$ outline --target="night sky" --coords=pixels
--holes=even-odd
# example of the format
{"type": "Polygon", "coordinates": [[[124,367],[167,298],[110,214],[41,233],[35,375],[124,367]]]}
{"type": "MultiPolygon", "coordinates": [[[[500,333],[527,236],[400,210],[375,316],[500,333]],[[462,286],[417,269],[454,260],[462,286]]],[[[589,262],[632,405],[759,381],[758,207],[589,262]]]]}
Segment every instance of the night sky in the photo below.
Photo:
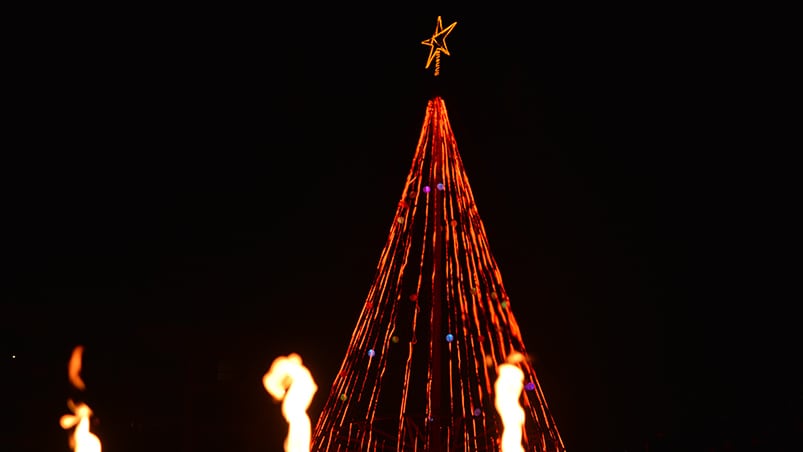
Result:
{"type": "Polygon", "coordinates": [[[108,451],[279,451],[285,432],[278,406],[261,387],[261,377],[276,356],[299,352],[320,386],[310,413],[314,420],[337,370],[371,282],[414,153],[429,98],[443,96],[474,195],[516,316],[564,442],[572,452],[663,450],[785,450],[801,438],[800,340],[791,297],[777,283],[794,274],[779,264],[786,247],[780,194],[791,181],[768,173],[769,138],[762,132],[745,56],[747,38],[708,16],[678,10],[550,7],[459,16],[429,8],[314,12],[301,5],[286,11],[234,9],[46,11],[27,14],[8,71],[13,75],[2,167],[3,277],[0,298],[0,361],[8,421],[1,428],[20,450],[68,451],[67,434],[57,425],[71,395],[87,400],[96,413],[94,429],[108,451]],[[445,25],[457,20],[437,79],[423,67],[429,49],[419,43],[430,36],[440,13],[445,25]],[[65,367],[73,346],[84,344],[84,395],[70,390],[65,367]]]}

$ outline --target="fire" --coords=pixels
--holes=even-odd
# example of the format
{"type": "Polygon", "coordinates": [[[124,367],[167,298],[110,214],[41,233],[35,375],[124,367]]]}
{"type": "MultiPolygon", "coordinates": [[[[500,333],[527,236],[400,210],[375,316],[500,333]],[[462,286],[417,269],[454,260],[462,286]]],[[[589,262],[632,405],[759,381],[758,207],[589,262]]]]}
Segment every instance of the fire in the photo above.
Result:
{"type": "MultiPolygon", "coordinates": [[[[70,438],[70,447],[76,452],[101,452],[101,444],[99,438],[89,431],[89,421],[92,411],[85,403],[76,403],[69,399],[67,405],[74,414],[63,415],[60,419],[60,424],[62,428],[66,430],[75,427],[73,434],[70,438]]],[[[77,346],[73,351],[68,366],[68,376],[70,381],[77,389],[81,390],[85,389],[85,385],[80,377],[81,363],[81,359],[83,350],[83,346],[77,346]]]]}
{"type": "Polygon", "coordinates": [[[503,425],[503,431],[501,439],[501,452],[523,452],[522,441],[522,433],[525,420],[525,413],[519,401],[523,389],[524,373],[516,364],[524,360],[524,355],[515,352],[507,358],[506,362],[498,366],[498,376],[494,386],[495,394],[495,406],[501,418],[503,425]]]}
{"type": "Polygon", "coordinates": [[[80,370],[81,370],[83,346],[79,345],[74,348],[68,366],[68,376],[70,381],[78,390],[85,390],[85,384],[80,376],[80,370]]]}
{"type": "Polygon", "coordinates": [[[309,452],[311,439],[311,423],[306,411],[310,405],[317,387],[308,369],[302,365],[302,360],[298,354],[293,353],[288,356],[276,358],[263,378],[263,384],[268,393],[276,400],[282,400],[282,413],[289,426],[287,438],[284,443],[285,452],[309,452]]]}
{"type": "Polygon", "coordinates": [[[91,410],[85,403],[74,404],[70,399],[67,406],[76,414],[72,415],[63,415],[60,420],[60,424],[64,430],[75,427],[73,435],[70,439],[70,446],[76,452],[101,452],[101,444],[97,436],[96,436],[89,431],[89,419],[92,414],[91,410]]]}

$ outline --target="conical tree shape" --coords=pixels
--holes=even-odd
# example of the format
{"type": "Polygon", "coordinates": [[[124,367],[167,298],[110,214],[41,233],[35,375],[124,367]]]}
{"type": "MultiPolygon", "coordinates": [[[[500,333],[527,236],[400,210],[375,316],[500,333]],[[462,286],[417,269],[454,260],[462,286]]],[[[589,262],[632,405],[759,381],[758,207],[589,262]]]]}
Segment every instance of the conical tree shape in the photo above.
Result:
{"type": "MultiPolygon", "coordinates": [[[[444,101],[437,96],[429,101],[420,138],[398,207],[371,286],[345,356],[313,432],[312,451],[499,451],[502,425],[494,406],[494,386],[498,366],[515,352],[528,356],[482,224],[448,119],[444,101]]],[[[525,451],[565,451],[531,363],[526,360],[519,364],[525,376],[525,389],[519,400],[526,416],[522,442],[525,451]]]]}

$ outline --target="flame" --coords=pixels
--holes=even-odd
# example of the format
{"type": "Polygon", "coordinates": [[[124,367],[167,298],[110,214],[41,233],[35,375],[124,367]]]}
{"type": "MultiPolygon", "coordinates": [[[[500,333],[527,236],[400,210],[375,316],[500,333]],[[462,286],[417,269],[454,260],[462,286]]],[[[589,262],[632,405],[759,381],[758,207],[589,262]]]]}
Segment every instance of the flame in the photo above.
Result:
{"type": "Polygon", "coordinates": [[[524,360],[524,355],[515,352],[507,358],[506,362],[498,366],[498,376],[494,386],[495,394],[495,406],[501,418],[503,425],[503,431],[501,439],[501,452],[523,452],[522,441],[522,433],[525,420],[525,413],[519,401],[523,389],[524,373],[516,364],[524,360]]]}
{"type": "Polygon", "coordinates": [[[85,384],[81,378],[80,374],[82,359],[83,346],[79,345],[74,348],[68,366],[68,376],[70,381],[78,390],[85,390],[85,384]]]}
{"type": "MultiPolygon", "coordinates": [[[[101,452],[101,444],[99,438],[89,431],[89,421],[92,411],[86,404],[82,403],[75,404],[72,400],[68,400],[67,405],[74,414],[68,414],[61,417],[59,422],[62,428],[66,430],[75,427],[73,434],[70,438],[70,447],[76,452],[101,452]]],[[[68,366],[68,376],[70,381],[78,390],[85,390],[85,385],[80,376],[82,352],[83,352],[83,346],[77,346],[73,351],[68,366]]]]}
{"type": "Polygon", "coordinates": [[[302,365],[302,360],[298,354],[293,353],[288,356],[276,358],[263,378],[263,384],[268,393],[276,400],[282,400],[282,414],[289,425],[287,438],[284,443],[285,452],[310,452],[311,426],[310,420],[306,413],[317,387],[308,369],[302,365]]]}
{"type": "Polygon", "coordinates": [[[76,414],[72,415],[63,415],[60,420],[61,427],[66,430],[70,428],[75,427],[72,437],[70,439],[70,446],[76,452],[101,452],[101,444],[99,438],[89,431],[89,419],[92,414],[91,410],[85,403],[80,403],[76,405],[70,400],[67,406],[76,414]]]}

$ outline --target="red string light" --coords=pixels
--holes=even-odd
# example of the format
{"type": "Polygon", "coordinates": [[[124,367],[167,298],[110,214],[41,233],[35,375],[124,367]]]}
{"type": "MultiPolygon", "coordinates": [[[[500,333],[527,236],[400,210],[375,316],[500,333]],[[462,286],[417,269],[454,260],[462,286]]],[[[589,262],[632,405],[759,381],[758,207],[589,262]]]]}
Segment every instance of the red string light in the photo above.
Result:
{"type": "MultiPolygon", "coordinates": [[[[443,98],[429,100],[419,141],[375,275],[340,368],[314,430],[313,451],[436,450],[498,451],[502,425],[492,405],[496,368],[513,352],[527,355],[519,327],[516,323],[499,269],[490,248],[448,118],[443,98]]],[[[528,389],[522,395],[522,406],[527,416],[521,441],[526,451],[566,451],[530,361],[520,363],[528,389]]]]}

